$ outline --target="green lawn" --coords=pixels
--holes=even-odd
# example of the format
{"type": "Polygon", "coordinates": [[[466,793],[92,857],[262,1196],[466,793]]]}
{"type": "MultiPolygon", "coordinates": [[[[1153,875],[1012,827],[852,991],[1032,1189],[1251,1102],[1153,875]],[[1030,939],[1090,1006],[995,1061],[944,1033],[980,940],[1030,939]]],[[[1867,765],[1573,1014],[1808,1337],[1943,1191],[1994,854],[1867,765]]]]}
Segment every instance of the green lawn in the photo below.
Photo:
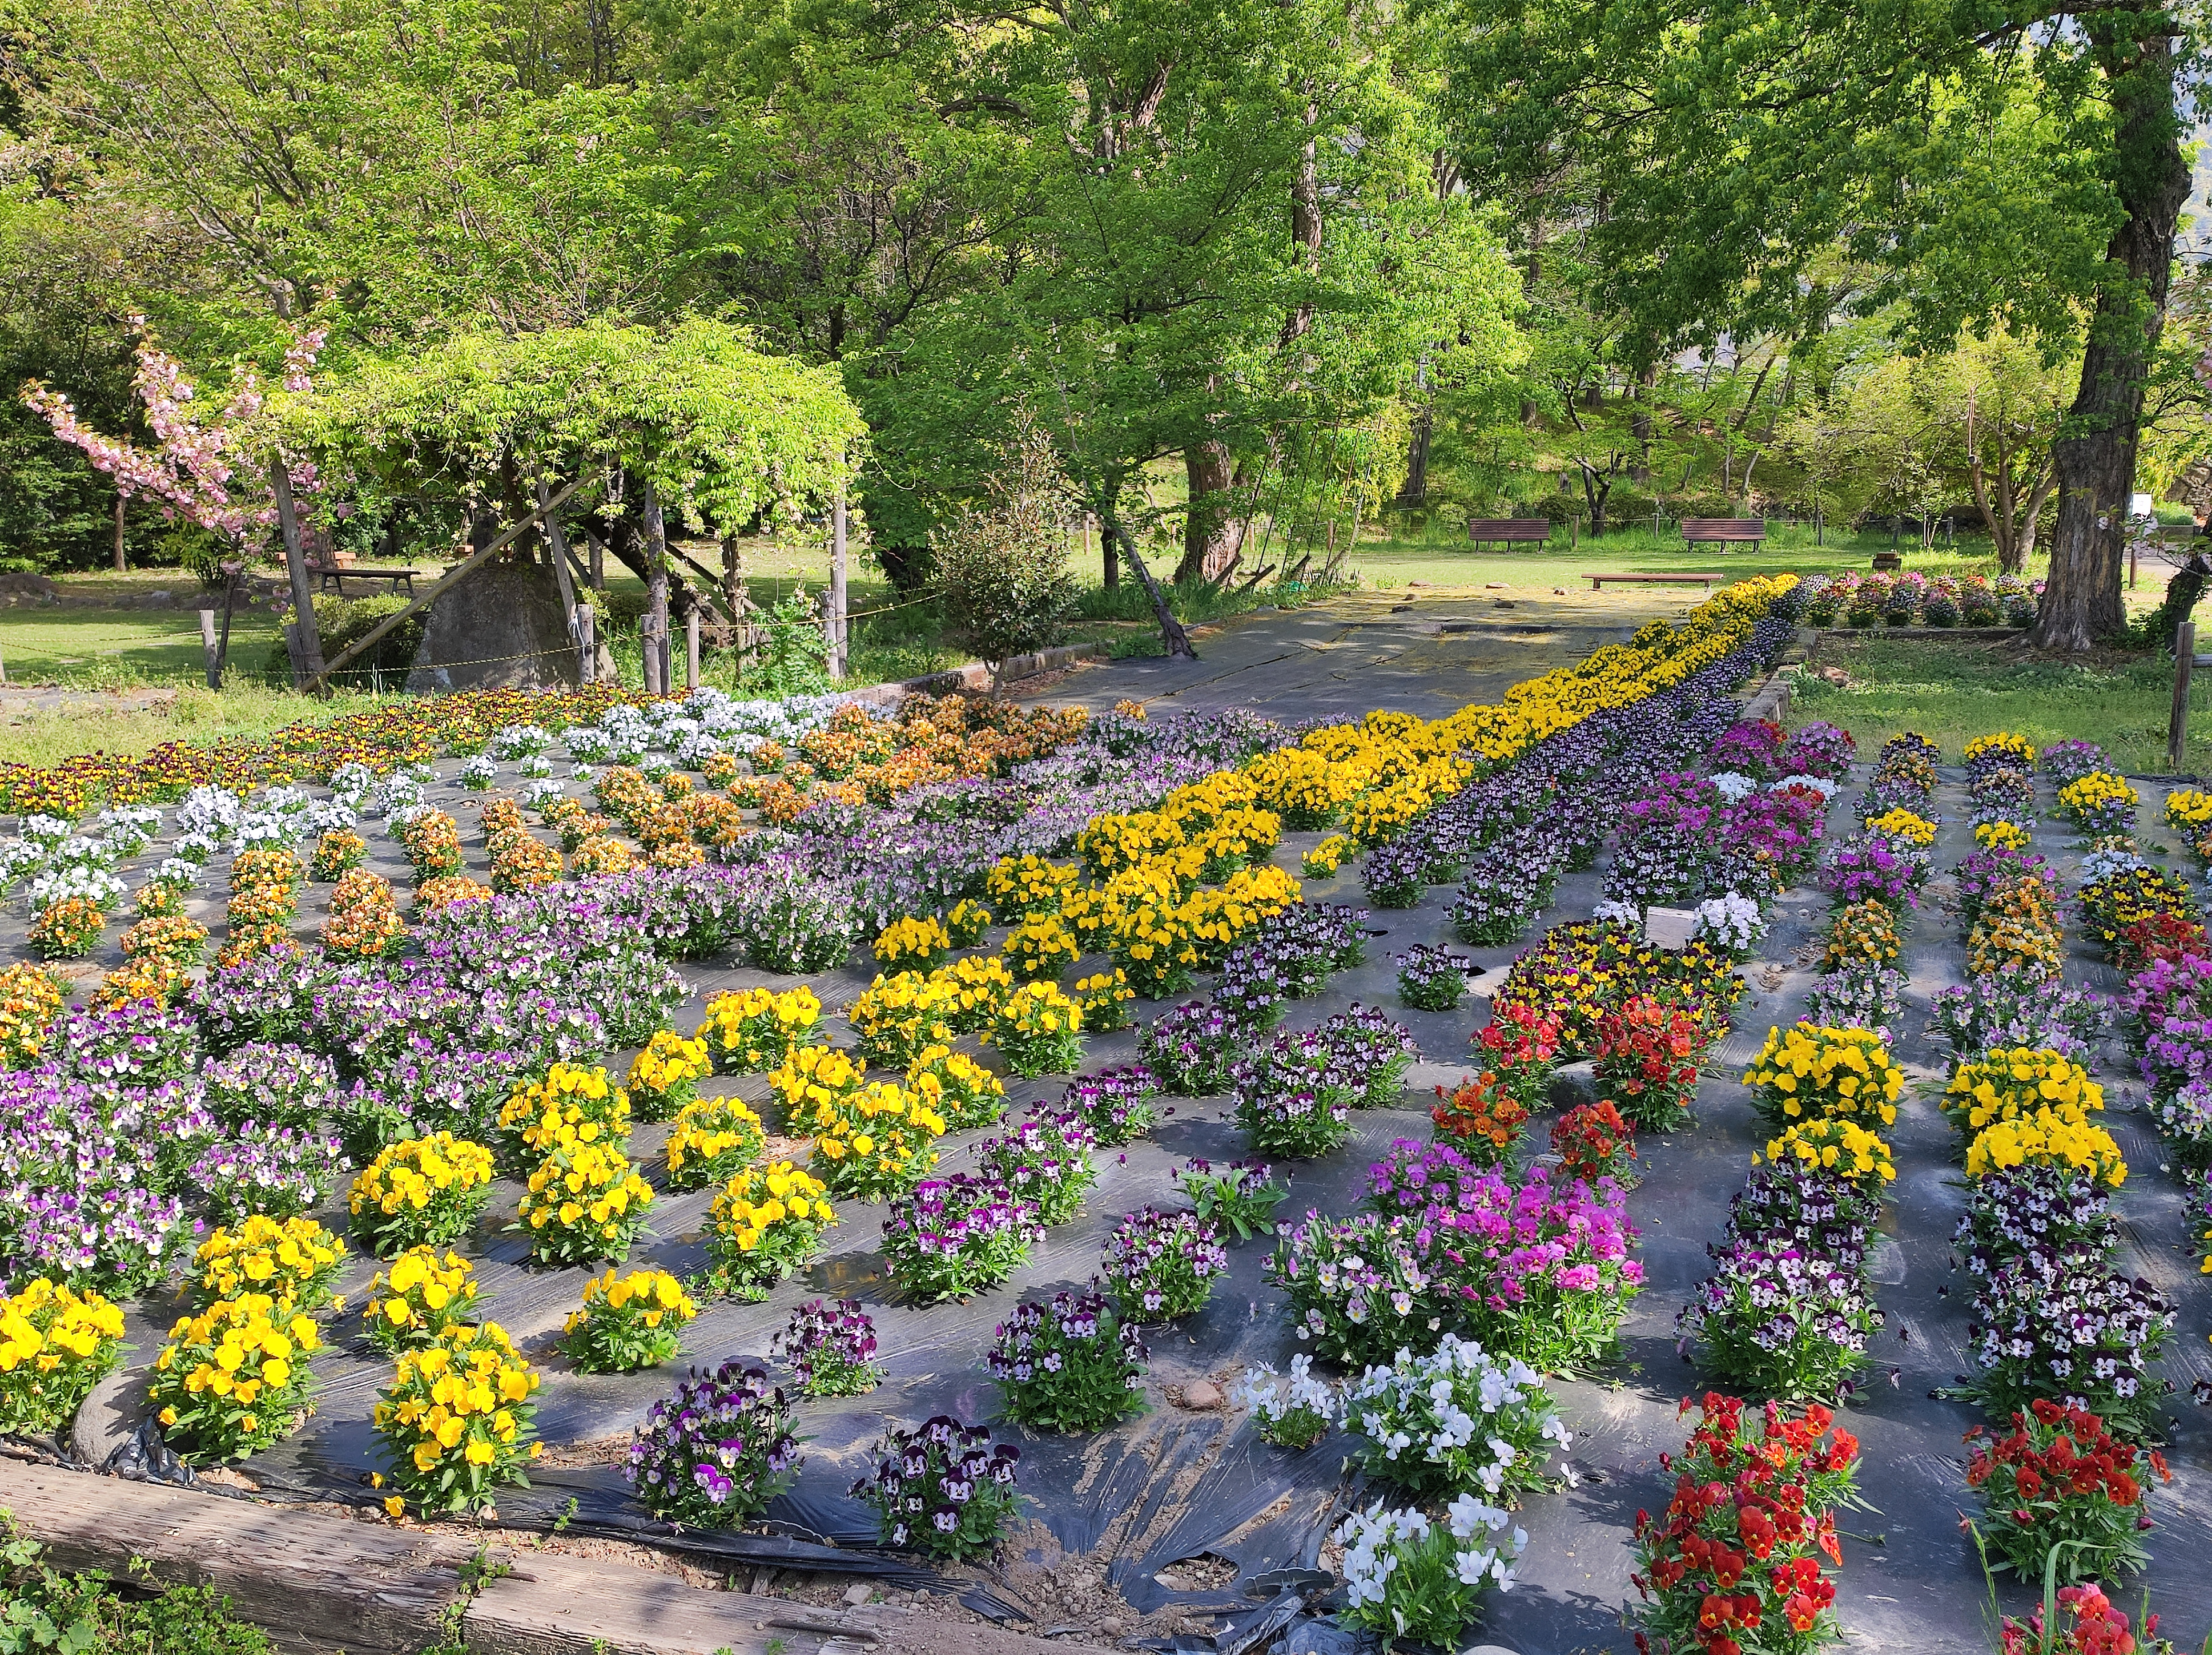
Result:
{"type": "MultiPolygon", "coordinates": [[[[173,582],[180,607],[174,609],[120,608],[103,605],[21,606],[0,610],[0,658],[10,683],[58,682],[88,688],[204,682],[204,659],[199,628],[196,582],[173,582]]],[[[229,658],[234,665],[257,671],[277,632],[267,615],[240,615],[233,620],[229,658]]]]}
{"type": "MultiPolygon", "coordinates": [[[[2152,657],[2106,656],[2082,664],[2026,657],[2017,644],[1869,638],[1825,638],[1797,679],[1790,715],[1792,725],[1826,719],[1850,731],[1866,758],[1901,730],[1914,730],[1941,744],[1948,762],[1957,762],[1966,740],[1998,729],[2014,731],[2041,745],[2071,737],[2097,742],[2130,774],[2165,774],[2166,734],[2172,682],[2171,664],[2152,657]],[[1849,680],[1839,685],[1820,676],[1823,669],[1840,670],[1849,680]]],[[[2193,700],[2191,735],[2184,770],[2212,773],[2212,690],[2200,676],[2193,700]]]]}

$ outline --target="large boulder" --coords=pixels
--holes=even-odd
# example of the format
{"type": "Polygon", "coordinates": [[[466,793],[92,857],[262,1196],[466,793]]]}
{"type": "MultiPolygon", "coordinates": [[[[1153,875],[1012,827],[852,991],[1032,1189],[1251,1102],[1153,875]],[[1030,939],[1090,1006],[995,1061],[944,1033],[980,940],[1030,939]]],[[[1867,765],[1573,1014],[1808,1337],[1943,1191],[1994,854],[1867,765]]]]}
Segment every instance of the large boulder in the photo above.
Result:
{"type": "MultiPolygon", "coordinates": [[[[490,688],[549,688],[575,685],[580,680],[578,652],[571,640],[557,580],[550,567],[519,556],[493,561],[434,602],[407,679],[408,691],[420,693],[490,688]]],[[[602,647],[602,670],[612,670],[602,647]]]]}

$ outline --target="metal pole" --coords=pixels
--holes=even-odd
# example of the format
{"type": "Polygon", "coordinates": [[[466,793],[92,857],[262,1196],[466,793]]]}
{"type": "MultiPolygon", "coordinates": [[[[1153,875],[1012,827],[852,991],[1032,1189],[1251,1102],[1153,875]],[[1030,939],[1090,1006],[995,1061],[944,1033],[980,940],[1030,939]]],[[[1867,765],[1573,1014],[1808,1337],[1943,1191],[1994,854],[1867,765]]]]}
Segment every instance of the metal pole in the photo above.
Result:
{"type": "Polygon", "coordinates": [[[841,485],[833,506],[830,603],[830,677],[841,681],[846,676],[848,646],[847,629],[848,591],[847,581],[847,505],[845,493],[841,485]]]}
{"type": "Polygon", "coordinates": [[[2185,621],[2178,626],[2175,640],[2175,672],[2168,737],[2168,773],[2180,773],[2186,740],[2190,692],[2193,665],[2196,627],[2192,621],[2185,621]]]}
{"type": "Polygon", "coordinates": [[[208,687],[212,690],[220,688],[216,610],[203,608],[198,613],[208,687]]]}
{"type": "Polygon", "coordinates": [[[686,612],[687,652],[686,658],[686,690],[696,691],[699,686],[701,651],[701,624],[698,607],[695,603],[686,612]]]}

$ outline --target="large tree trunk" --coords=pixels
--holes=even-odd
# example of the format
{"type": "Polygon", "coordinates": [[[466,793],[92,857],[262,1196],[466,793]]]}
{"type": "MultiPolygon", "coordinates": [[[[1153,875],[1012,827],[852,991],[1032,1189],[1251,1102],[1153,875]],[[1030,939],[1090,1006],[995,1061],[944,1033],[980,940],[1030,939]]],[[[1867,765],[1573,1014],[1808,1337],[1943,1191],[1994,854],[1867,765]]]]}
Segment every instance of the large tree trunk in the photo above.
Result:
{"type": "Polygon", "coordinates": [[[2048,580],[2033,641],[2046,649],[2079,652],[2124,628],[2120,576],[2127,508],[2133,487],[2146,385],[2167,300],[2177,221],[2191,182],[2174,106],[2175,66],[2169,19],[2152,15],[2139,22],[2146,39],[2097,41],[2097,54],[2112,82],[2112,102],[2118,119],[2115,180],[2126,217],[2109,243],[2078,391],[2052,451],[2060,497],[2048,580]]]}
{"type": "Polygon", "coordinates": [[[1405,479],[1393,504],[1400,509],[1422,509],[1427,505],[1426,473],[1433,433],[1433,404],[1425,403],[1415,415],[1412,424],[1405,479]]]}
{"type": "MultiPolygon", "coordinates": [[[[1242,549],[1245,523],[1234,512],[1231,492],[1236,470],[1227,446],[1214,440],[1192,446],[1185,451],[1188,498],[1186,513],[1184,551],[1173,577],[1176,584],[1217,578],[1242,549]]],[[[1109,530],[1109,545],[1121,538],[1109,530]]]]}

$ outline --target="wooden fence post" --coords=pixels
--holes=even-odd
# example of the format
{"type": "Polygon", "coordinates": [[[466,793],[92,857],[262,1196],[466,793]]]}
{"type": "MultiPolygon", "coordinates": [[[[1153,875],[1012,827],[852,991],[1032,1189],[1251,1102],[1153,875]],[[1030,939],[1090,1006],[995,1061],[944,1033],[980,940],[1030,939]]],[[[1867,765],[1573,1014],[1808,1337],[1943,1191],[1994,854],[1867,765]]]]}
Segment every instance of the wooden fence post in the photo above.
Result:
{"type": "Polygon", "coordinates": [[[699,608],[696,603],[686,610],[687,652],[686,657],[686,691],[695,691],[699,688],[701,651],[701,622],[699,608]]]}
{"type": "Polygon", "coordinates": [[[846,496],[842,484],[833,505],[829,627],[829,676],[841,682],[847,675],[848,636],[847,632],[848,588],[847,549],[848,522],[846,496]]]}
{"type": "Polygon", "coordinates": [[[320,680],[325,670],[313,603],[313,591],[306,564],[301,530],[288,472],[281,456],[270,459],[270,477],[277,507],[280,529],[295,617],[297,640],[292,652],[295,688],[310,688],[310,680],[320,680]]]}
{"type": "Polygon", "coordinates": [[[2195,627],[2193,621],[2184,621],[2178,627],[2175,638],[2175,673],[2168,736],[2168,772],[2180,773],[2186,741],[2190,691],[2193,668],[2195,627]]]}
{"type": "Polygon", "coordinates": [[[212,690],[220,688],[216,611],[211,609],[201,609],[198,615],[208,687],[212,690]]]}
{"type": "Polygon", "coordinates": [[[578,641],[579,654],[579,682],[587,686],[595,682],[596,666],[595,613],[588,603],[579,602],[574,610],[574,631],[578,641]]]}

